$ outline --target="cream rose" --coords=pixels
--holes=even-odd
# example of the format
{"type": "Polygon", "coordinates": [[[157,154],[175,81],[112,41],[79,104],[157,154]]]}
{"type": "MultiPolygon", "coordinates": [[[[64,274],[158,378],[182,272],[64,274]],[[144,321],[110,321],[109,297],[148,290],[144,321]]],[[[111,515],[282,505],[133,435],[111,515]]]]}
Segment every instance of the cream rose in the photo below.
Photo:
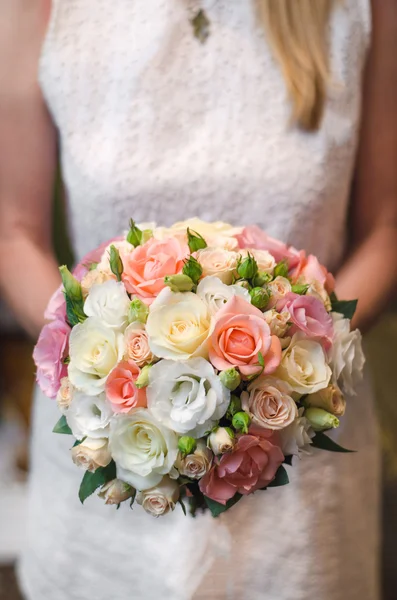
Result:
{"type": "Polygon", "coordinates": [[[327,387],[315,393],[308,396],[305,401],[308,406],[313,407],[321,408],[329,412],[334,415],[339,417],[344,415],[346,406],[346,402],[341,391],[338,386],[332,384],[327,387]]]}
{"type": "Polygon", "coordinates": [[[161,360],[149,370],[149,385],[146,389],[148,408],[157,420],[178,433],[199,438],[212,428],[217,421],[226,413],[230,399],[230,392],[221,382],[212,365],[205,359],[199,357],[181,361],[161,360]]]}
{"type": "Polygon", "coordinates": [[[155,517],[163,516],[169,512],[174,510],[180,495],[179,486],[177,482],[165,476],[157,486],[144,491],[139,492],[136,497],[137,503],[141,505],[147,513],[155,517]]]}
{"type": "Polygon", "coordinates": [[[196,253],[196,258],[202,267],[203,273],[203,277],[212,276],[218,277],[224,284],[229,285],[233,282],[233,279],[236,272],[239,256],[237,252],[225,250],[218,247],[207,247],[206,249],[200,250],[196,253]]]}
{"type": "Polygon", "coordinates": [[[292,288],[290,281],[286,278],[281,276],[277,276],[274,280],[266,285],[271,294],[269,305],[269,309],[270,308],[274,307],[278,301],[284,298],[287,294],[291,292],[292,288]]]}
{"type": "Polygon", "coordinates": [[[277,371],[277,376],[288,383],[292,391],[301,394],[312,394],[328,386],[332,373],[330,368],[327,363],[326,357],[322,346],[317,342],[306,339],[299,332],[293,336],[290,344],[287,349],[283,352],[282,359],[277,371]]]}
{"type": "Polygon", "coordinates": [[[89,271],[83,278],[81,282],[83,296],[85,299],[88,295],[91,288],[95,285],[100,285],[110,280],[116,280],[115,276],[110,272],[104,272],[96,268],[89,271]]]}
{"type": "Polygon", "coordinates": [[[135,493],[135,489],[128,484],[118,479],[114,479],[103,486],[98,494],[99,497],[105,500],[105,504],[110,505],[117,505],[126,500],[134,497],[135,493]]]}
{"type": "Polygon", "coordinates": [[[236,438],[232,429],[224,427],[218,427],[216,430],[212,431],[208,438],[208,447],[212,450],[215,455],[223,454],[231,451],[235,445],[236,441],[236,438]]]}
{"type": "Polygon", "coordinates": [[[270,328],[271,334],[281,338],[285,335],[290,327],[290,314],[288,310],[284,310],[279,313],[275,309],[271,309],[264,313],[264,317],[270,328]]]}
{"type": "Polygon", "coordinates": [[[124,339],[123,334],[107,327],[98,317],[89,317],[82,323],[75,326],[72,330],[69,343],[70,362],[68,372],[71,383],[78,389],[89,395],[97,395],[104,390],[107,377],[110,372],[122,358],[124,353],[124,339]]]}
{"type": "Polygon", "coordinates": [[[345,393],[351,395],[355,394],[355,387],[361,380],[363,376],[363,370],[365,362],[365,358],[362,349],[362,338],[361,334],[358,330],[350,331],[350,321],[338,313],[331,313],[334,329],[334,337],[332,346],[330,352],[330,361],[335,382],[338,382],[345,393]]]}
{"type": "Polygon", "coordinates": [[[113,329],[124,329],[128,322],[128,315],[130,304],[130,300],[126,291],[123,283],[112,280],[110,280],[98,285],[93,285],[84,304],[84,312],[89,317],[95,317],[101,320],[107,326],[113,329]]]}
{"type": "Polygon", "coordinates": [[[80,440],[86,437],[98,439],[108,437],[110,420],[113,416],[113,412],[109,403],[108,403],[104,394],[95,397],[86,395],[76,390],[74,393],[72,401],[66,413],[66,420],[75,438],[80,440]]]}
{"type": "Polygon", "coordinates": [[[112,460],[108,447],[108,440],[104,438],[100,438],[94,439],[90,438],[86,438],[82,443],[76,446],[71,449],[72,460],[76,465],[81,467],[90,472],[95,472],[100,467],[106,467],[112,460]]]}
{"type": "Polygon", "coordinates": [[[323,284],[319,280],[315,280],[310,283],[305,295],[314,297],[320,300],[324,305],[327,311],[330,312],[332,307],[330,298],[323,284]]]}
{"type": "Polygon", "coordinates": [[[273,274],[274,269],[276,265],[276,262],[274,258],[267,250],[263,250],[259,249],[250,248],[241,250],[240,249],[240,253],[243,258],[245,258],[250,255],[254,258],[257,264],[259,271],[264,273],[273,274]]]}
{"type": "Polygon", "coordinates": [[[242,232],[243,228],[239,227],[234,227],[227,223],[221,222],[205,222],[198,218],[193,218],[188,220],[176,223],[170,228],[156,228],[153,235],[158,239],[164,239],[171,236],[176,236],[187,242],[187,228],[196,232],[204,238],[208,246],[218,246],[230,250],[234,250],[238,248],[238,242],[235,236],[242,232]]]}
{"type": "Polygon", "coordinates": [[[72,401],[74,388],[70,382],[68,377],[62,377],[60,384],[60,388],[57,394],[57,401],[58,407],[63,414],[67,411],[72,401]]]}
{"type": "Polygon", "coordinates": [[[237,295],[243,297],[247,302],[251,302],[251,298],[248,290],[236,285],[226,285],[217,277],[213,276],[209,276],[203,278],[198,285],[197,290],[197,294],[206,305],[211,316],[214,316],[232,296],[237,295]]]}
{"type": "Polygon", "coordinates": [[[111,455],[116,463],[118,478],[128,483],[138,490],[146,490],[159,484],[163,476],[170,473],[173,468],[178,452],[178,439],[175,433],[158,422],[148,409],[141,408],[131,410],[127,415],[117,415],[111,420],[109,442],[111,455]]]}
{"type": "Polygon", "coordinates": [[[199,356],[208,357],[208,338],[211,332],[211,321],[208,309],[204,302],[195,294],[190,292],[182,293],[175,293],[167,288],[161,292],[151,306],[146,326],[146,330],[148,334],[150,348],[154,355],[160,358],[179,360],[185,360],[191,357],[199,356]]]}
{"type": "Polygon", "coordinates": [[[241,397],[243,410],[248,413],[253,423],[257,425],[268,429],[277,430],[283,429],[292,423],[298,415],[298,410],[295,402],[289,394],[289,387],[285,382],[272,377],[260,377],[250,384],[247,392],[243,392],[241,397]]]}
{"type": "Polygon", "coordinates": [[[211,467],[213,457],[212,453],[202,440],[198,440],[195,452],[184,457],[179,454],[175,465],[180,474],[180,475],[194,479],[200,479],[208,472],[211,467]]]}
{"type": "Polygon", "coordinates": [[[126,347],[125,359],[134,361],[140,368],[153,360],[153,354],[150,350],[148,336],[144,324],[137,322],[132,322],[127,328],[124,333],[125,349],[126,347]]]}
{"type": "Polygon", "coordinates": [[[309,422],[303,415],[305,410],[303,407],[298,410],[298,416],[289,426],[279,431],[280,446],[284,456],[298,455],[301,453],[309,453],[310,446],[312,443],[312,439],[315,434],[309,422]]]}

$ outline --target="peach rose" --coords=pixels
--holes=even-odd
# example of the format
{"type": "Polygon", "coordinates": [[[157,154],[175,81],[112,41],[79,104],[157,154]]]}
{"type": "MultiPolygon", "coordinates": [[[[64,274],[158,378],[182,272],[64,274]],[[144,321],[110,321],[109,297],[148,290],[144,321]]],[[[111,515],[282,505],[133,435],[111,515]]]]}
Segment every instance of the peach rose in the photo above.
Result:
{"type": "Polygon", "coordinates": [[[111,372],[106,381],[106,395],[115,413],[127,413],[134,408],[147,406],[146,393],[144,389],[138,389],[135,384],[136,380],[140,373],[139,367],[131,361],[125,361],[118,364],[111,372]]]}
{"type": "Polygon", "coordinates": [[[135,250],[126,256],[122,255],[124,270],[122,277],[123,281],[128,292],[136,294],[141,300],[150,305],[165,286],[164,280],[165,276],[175,275],[182,272],[184,264],[184,259],[189,255],[189,250],[186,244],[175,238],[169,238],[162,241],[151,238],[144,244],[135,248],[135,250]]]}
{"type": "Polygon", "coordinates": [[[152,361],[153,355],[149,347],[148,336],[144,325],[138,322],[134,322],[129,325],[125,331],[124,336],[126,348],[126,358],[128,361],[132,361],[139,367],[141,367],[152,361]]]}
{"type": "Polygon", "coordinates": [[[234,367],[238,368],[242,374],[248,376],[258,372],[258,354],[262,353],[265,363],[264,373],[271,374],[278,366],[281,359],[281,344],[277,337],[271,335],[269,327],[265,320],[262,312],[239,296],[233,296],[217,314],[214,329],[210,339],[210,360],[217,369],[222,371],[234,367]]]}
{"type": "Polygon", "coordinates": [[[278,437],[271,431],[257,427],[251,426],[248,434],[239,436],[236,445],[231,453],[224,454],[220,459],[216,459],[216,463],[208,473],[200,480],[199,485],[201,492],[209,498],[224,505],[237,493],[245,495],[252,493],[259,489],[265,488],[273,480],[278,469],[284,460],[284,456],[278,444],[278,437]]]}
{"type": "Polygon", "coordinates": [[[289,386],[284,382],[271,377],[261,377],[251,383],[247,392],[243,392],[242,397],[242,409],[249,414],[253,423],[261,427],[275,430],[279,430],[291,424],[298,416],[298,411],[296,403],[291,397],[289,393],[289,386]]]}
{"type": "Polygon", "coordinates": [[[299,264],[292,274],[292,277],[295,282],[311,284],[313,281],[317,281],[321,283],[327,293],[329,294],[333,292],[335,287],[335,282],[334,278],[318,260],[315,256],[310,255],[299,264]]]}

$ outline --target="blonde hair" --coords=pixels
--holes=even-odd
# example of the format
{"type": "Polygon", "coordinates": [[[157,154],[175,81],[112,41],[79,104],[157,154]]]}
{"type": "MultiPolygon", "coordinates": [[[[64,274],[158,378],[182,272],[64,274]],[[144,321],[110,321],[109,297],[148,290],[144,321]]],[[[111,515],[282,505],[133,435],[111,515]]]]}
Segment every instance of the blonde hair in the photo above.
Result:
{"type": "Polygon", "coordinates": [[[286,82],[289,97],[292,104],[292,121],[306,131],[315,131],[320,127],[326,100],[327,87],[329,80],[329,59],[328,28],[331,12],[336,0],[258,0],[260,15],[266,27],[268,38],[274,54],[280,65],[286,82]]]}

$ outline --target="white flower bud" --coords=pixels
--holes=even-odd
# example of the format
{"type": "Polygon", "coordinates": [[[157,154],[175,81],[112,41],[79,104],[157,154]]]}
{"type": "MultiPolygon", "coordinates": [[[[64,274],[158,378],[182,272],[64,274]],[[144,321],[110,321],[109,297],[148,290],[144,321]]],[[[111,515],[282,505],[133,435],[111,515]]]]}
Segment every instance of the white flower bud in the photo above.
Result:
{"type": "Polygon", "coordinates": [[[220,427],[215,431],[213,431],[210,435],[208,439],[208,445],[211,449],[215,455],[223,454],[232,450],[235,444],[235,437],[234,433],[231,428],[225,427],[220,427]]]}
{"type": "Polygon", "coordinates": [[[108,447],[108,440],[104,438],[95,439],[87,438],[80,444],[71,448],[72,459],[75,464],[90,472],[95,472],[98,467],[106,467],[112,460],[108,447]]]}

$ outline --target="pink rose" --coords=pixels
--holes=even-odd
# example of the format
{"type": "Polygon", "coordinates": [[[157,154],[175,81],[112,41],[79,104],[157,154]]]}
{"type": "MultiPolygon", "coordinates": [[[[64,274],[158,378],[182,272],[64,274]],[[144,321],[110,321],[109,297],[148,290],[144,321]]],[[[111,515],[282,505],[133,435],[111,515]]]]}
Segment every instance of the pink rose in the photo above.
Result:
{"type": "Polygon", "coordinates": [[[332,341],[333,337],[333,322],[331,317],[320,300],[314,297],[290,293],[277,302],[277,310],[280,312],[284,310],[288,311],[289,315],[289,319],[293,324],[288,333],[292,335],[301,330],[308,338],[312,339],[325,340],[329,345],[332,341]]]}
{"type": "Polygon", "coordinates": [[[303,251],[297,251],[293,246],[288,246],[282,242],[271,237],[258,227],[254,225],[244,228],[241,234],[236,235],[240,248],[252,248],[266,250],[274,257],[277,263],[287,259],[290,269],[295,268],[301,263],[304,258],[305,254],[303,251]]]}
{"type": "Polygon", "coordinates": [[[68,341],[70,333],[70,328],[63,320],[58,319],[44,326],[41,332],[33,353],[33,358],[37,368],[36,380],[39,386],[45,395],[51,398],[55,398],[60,387],[61,383],[61,379],[67,375],[67,367],[63,361],[66,357],[68,352],[68,341]]]}
{"type": "Polygon", "coordinates": [[[335,288],[335,282],[334,278],[323,265],[321,265],[316,257],[312,255],[310,255],[297,266],[292,274],[292,278],[296,281],[309,284],[315,281],[320,282],[327,292],[328,294],[332,293],[335,288]]]}
{"type": "Polygon", "coordinates": [[[247,495],[265,487],[273,480],[278,469],[285,457],[277,444],[278,436],[271,431],[252,426],[248,434],[238,436],[237,442],[232,452],[223,455],[220,459],[216,459],[216,463],[208,473],[200,480],[199,485],[201,492],[209,498],[224,505],[237,493],[247,495]]]}
{"type": "Polygon", "coordinates": [[[144,324],[136,322],[129,325],[125,331],[124,336],[126,348],[126,359],[132,361],[139,367],[141,367],[148,363],[154,358],[149,346],[148,336],[144,324]]]}
{"type": "Polygon", "coordinates": [[[183,242],[175,238],[168,238],[162,241],[152,238],[144,244],[138,247],[126,257],[122,257],[124,265],[124,271],[122,277],[123,281],[128,292],[135,294],[143,301],[150,304],[165,286],[164,281],[164,277],[180,273],[184,265],[184,260],[188,256],[189,252],[188,246],[183,242]]]}
{"type": "Polygon", "coordinates": [[[147,406],[146,393],[144,389],[138,389],[135,384],[136,380],[140,373],[139,367],[131,361],[125,361],[118,364],[111,372],[107,379],[106,386],[106,395],[115,413],[127,413],[134,408],[147,406]]]}
{"type": "Polygon", "coordinates": [[[218,311],[213,332],[210,338],[210,350],[209,354],[210,360],[217,370],[222,370],[237,367],[243,375],[250,375],[258,372],[258,355],[261,351],[265,363],[264,373],[268,374],[274,372],[281,360],[281,346],[278,338],[271,335],[269,326],[265,320],[262,312],[240,296],[235,295],[218,311]]]}
{"type": "Polygon", "coordinates": [[[44,314],[44,318],[49,321],[58,320],[66,321],[66,303],[63,290],[63,285],[60,285],[51,297],[44,314]]]}

